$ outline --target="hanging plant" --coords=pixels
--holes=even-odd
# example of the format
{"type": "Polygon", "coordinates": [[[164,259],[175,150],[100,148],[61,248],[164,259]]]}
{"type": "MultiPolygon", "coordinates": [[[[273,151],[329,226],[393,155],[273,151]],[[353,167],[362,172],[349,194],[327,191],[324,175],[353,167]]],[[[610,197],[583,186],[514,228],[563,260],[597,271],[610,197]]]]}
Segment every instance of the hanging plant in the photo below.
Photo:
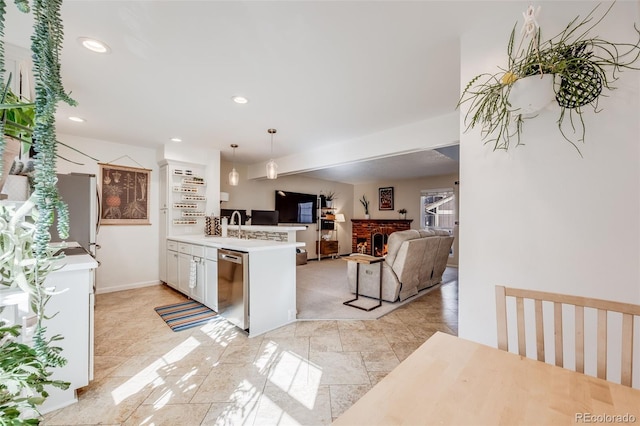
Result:
{"type": "MultiPolygon", "coordinates": [[[[34,17],[34,31],[31,40],[35,93],[33,125],[30,135],[37,153],[35,157],[34,191],[29,201],[15,212],[2,207],[0,211],[0,224],[2,251],[0,258],[0,285],[11,287],[17,286],[29,294],[32,309],[37,320],[31,347],[26,348],[11,340],[19,327],[6,328],[0,323],[3,355],[5,350],[10,354],[0,360],[0,419],[11,424],[39,424],[36,407],[48,397],[43,384],[52,384],[64,387],[64,383],[50,381],[50,368],[64,365],[65,360],[60,354],[60,350],[51,344],[61,337],[45,338],[44,308],[52,294],[44,286],[47,274],[52,271],[54,259],[49,243],[50,239],[49,230],[54,220],[54,212],[58,214],[58,232],[63,239],[67,238],[69,218],[66,206],[59,197],[56,185],[56,147],[55,114],[58,102],[63,101],[71,105],[76,104],[64,91],[61,81],[59,61],[63,38],[63,28],[60,16],[61,0],[33,0],[31,4],[26,0],[15,0],[20,11],[25,13],[32,12],[34,17]],[[35,220],[35,224],[22,220],[27,213],[35,220]]],[[[4,82],[4,26],[6,1],[0,0],[0,82],[4,82]]],[[[4,152],[7,113],[0,122],[0,155],[4,152]]]]}
{"type": "Polygon", "coordinates": [[[554,101],[560,108],[558,127],[564,138],[580,152],[577,143],[584,142],[585,130],[583,107],[590,106],[598,113],[598,100],[604,89],[613,90],[611,83],[618,79],[617,73],[624,69],[640,69],[634,65],[640,56],[640,32],[634,27],[639,37],[635,43],[613,43],[598,37],[590,37],[590,32],[608,15],[614,3],[597,19],[595,14],[600,5],[596,6],[584,19],[575,18],[555,37],[543,42],[537,19],[540,10],[530,6],[525,13],[520,42],[515,46],[517,22],[512,30],[507,47],[508,67],[494,74],[483,73],[473,78],[464,89],[457,106],[469,105],[464,119],[466,131],[479,125],[483,141],[493,144],[494,150],[501,149],[507,150],[512,144],[521,145],[520,137],[524,120],[535,117],[538,111],[554,101]],[[526,79],[528,84],[537,84],[541,82],[547,85],[529,92],[520,93],[520,86],[524,85],[526,79]],[[572,135],[566,131],[564,124],[568,116],[572,135]],[[538,97],[540,101],[533,101],[531,96],[538,97]]]}

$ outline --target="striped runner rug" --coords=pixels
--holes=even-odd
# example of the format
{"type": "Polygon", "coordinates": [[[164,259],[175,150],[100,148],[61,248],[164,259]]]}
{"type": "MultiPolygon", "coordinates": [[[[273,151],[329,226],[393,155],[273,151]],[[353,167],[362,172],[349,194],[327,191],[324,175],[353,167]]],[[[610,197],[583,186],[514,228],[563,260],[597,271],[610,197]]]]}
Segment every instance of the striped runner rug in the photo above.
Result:
{"type": "Polygon", "coordinates": [[[216,312],[196,301],[192,300],[175,304],[167,305],[154,308],[159,315],[174,332],[180,331],[201,325],[206,323],[218,315],[216,312]]]}

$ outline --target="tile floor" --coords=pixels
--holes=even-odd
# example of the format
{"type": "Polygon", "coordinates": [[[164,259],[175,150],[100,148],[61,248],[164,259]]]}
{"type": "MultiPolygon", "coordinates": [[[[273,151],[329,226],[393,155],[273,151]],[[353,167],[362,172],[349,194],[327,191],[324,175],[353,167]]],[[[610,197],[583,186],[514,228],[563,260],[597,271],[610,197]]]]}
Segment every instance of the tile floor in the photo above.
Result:
{"type": "Polygon", "coordinates": [[[177,302],[184,297],[164,285],[100,295],[96,296],[95,347],[95,376],[90,385],[79,391],[79,402],[46,415],[42,424],[50,426],[59,425],[272,425],[279,424],[328,425],[436,331],[457,334],[458,318],[458,281],[451,281],[378,320],[300,321],[252,339],[222,319],[216,319],[202,327],[178,332],[171,331],[154,311],[154,307],[177,302]]]}

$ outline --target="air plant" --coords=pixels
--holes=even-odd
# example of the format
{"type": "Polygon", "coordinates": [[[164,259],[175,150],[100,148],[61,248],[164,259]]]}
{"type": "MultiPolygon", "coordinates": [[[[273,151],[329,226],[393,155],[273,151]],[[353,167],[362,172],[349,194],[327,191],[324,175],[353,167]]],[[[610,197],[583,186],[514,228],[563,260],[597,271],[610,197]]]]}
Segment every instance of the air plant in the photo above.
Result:
{"type": "Polygon", "coordinates": [[[607,16],[614,4],[609,7],[599,18],[594,16],[599,4],[583,19],[575,18],[557,35],[543,42],[537,19],[539,11],[530,6],[524,15],[524,23],[521,31],[522,37],[517,47],[515,43],[517,22],[512,29],[507,47],[508,67],[494,74],[486,73],[475,76],[464,89],[458,104],[459,109],[464,103],[468,106],[464,120],[467,130],[479,126],[484,143],[492,143],[494,148],[508,150],[514,142],[516,146],[521,145],[520,138],[524,121],[537,116],[513,109],[510,100],[511,91],[517,81],[527,76],[550,74],[555,75],[555,100],[560,108],[558,126],[562,136],[580,152],[577,143],[585,141],[585,125],[583,117],[583,107],[590,106],[598,113],[598,100],[604,88],[613,89],[612,83],[618,79],[618,73],[624,69],[640,69],[634,65],[640,56],[640,31],[634,26],[638,39],[633,43],[613,43],[596,36],[590,36],[590,32],[607,16]],[[568,117],[572,134],[568,134],[564,125],[568,117]]]}

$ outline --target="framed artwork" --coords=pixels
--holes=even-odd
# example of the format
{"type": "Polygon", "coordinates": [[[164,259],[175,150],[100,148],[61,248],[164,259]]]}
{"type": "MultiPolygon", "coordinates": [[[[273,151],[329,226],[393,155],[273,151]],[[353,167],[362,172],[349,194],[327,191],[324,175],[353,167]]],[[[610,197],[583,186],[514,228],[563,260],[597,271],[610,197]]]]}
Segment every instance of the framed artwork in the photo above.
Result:
{"type": "Polygon", "coordinates": [[[394,210],[394,187],[384,187],[379,189],[379,210],[394,210]]]}
{"type": "Polygon", "coordinates": [[[101,225],[150,225],[149,214],[149,201],[150,169],[138,168],[99,163],[100,168],[101,220],[101,225]]]}

